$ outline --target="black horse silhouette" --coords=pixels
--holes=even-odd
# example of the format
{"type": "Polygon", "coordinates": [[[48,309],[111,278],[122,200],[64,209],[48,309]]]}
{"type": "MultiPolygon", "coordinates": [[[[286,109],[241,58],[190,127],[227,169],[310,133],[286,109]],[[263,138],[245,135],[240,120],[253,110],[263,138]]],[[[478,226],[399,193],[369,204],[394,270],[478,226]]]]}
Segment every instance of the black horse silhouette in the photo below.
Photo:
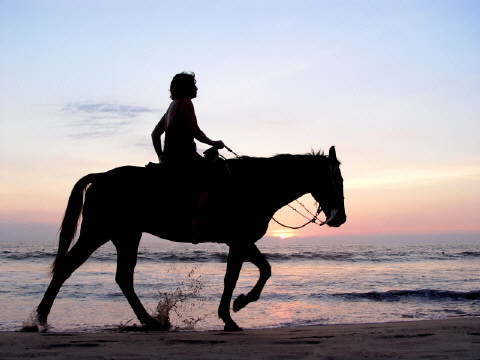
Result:
{"type": "MultiPolygon", "coordinates": [[[[102,173],[86,175],[76,183],[71,193],[60,231],[58,252],[52,267],[52,279],[37,309],[36,324],[40,330],[46,328],[47,318],[55,298],[63,284],[76,269],[81,266],[96,249],[111,240],[117,251],[117,267],[115,279],[140,322],[148,328],[157,329],[161,326],[144,308],[134,290],[133,280],[139,244],[143,231],[176,242],[195,242],[189,231],[193,209],[195,190],[187,190],[192,181],[170,180],[167,172],[157,172],[153,173],[148,168],[125,166],[102,173]],[[69,251],[70,246],[73,241],[81,213],[82,217],[80,236],[69,251]]],[[[295,155],[280,155],[270,158],[254,158],[246,157],[226,160],[231,176],[231,181],[228,186],[213,197],[209,218],[210,234],[208,241],[228,244],[229,251],[223,291],[217,315],[224,321],[226,331],[241,330],[231,317],[230,304],[243,262],[248,260],[259,268],[260,275],[255,287],[246,295],[241,295],[233,302],[233,311],[237,311],[259,298],[262,290],[271,273],[270,265],[255,244],[266,232],[269,222],[276,211],[304,194],[310,193],[329,219],[328,226],[338,227],[346,221],[343,192],[343,181],[334,147],[330,147],[329,156],[321,154],[295,155]]]]}

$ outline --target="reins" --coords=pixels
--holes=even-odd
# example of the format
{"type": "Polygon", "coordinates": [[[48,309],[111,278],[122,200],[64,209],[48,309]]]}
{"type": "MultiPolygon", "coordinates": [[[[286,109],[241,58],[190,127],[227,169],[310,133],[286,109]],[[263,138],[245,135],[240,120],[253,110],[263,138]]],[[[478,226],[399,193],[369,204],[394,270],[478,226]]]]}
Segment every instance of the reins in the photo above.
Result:
{"type": "Polygon", "coordinates": [[[241,157],[237,154],[230,148],[225,145],[225,149],[234,155],[235,155],[236,158],[240,159],[241,157]]]}
{"type": "MultiPolygon", "coordinates": [[[[299,215],[309,220],[307,222],[299,226],[292,226],[286,225],[280,222],[273,217],[272,216],[272,220],[281,226],[291,229],[300,229],[306,226],[311,223],[320,226],[322,226],[328,223],[336,214],[336,210],[333,210],[330,217],[324,221],[319,220],[318,217],[323,210],[319,204],[315,214],[308,210],[306,206],[298,200],[295,200],[303,209],[309,213],[312,217],[311,219],[299,211],[290,204],[286,204],[299,215]]],[[[239,160],[243,159],[230,148],[225,145],[225,149],[234,155],[239,160]]],[[[230,172],[227,164],[227,170],[230,172]]],[[[221,157],[226,159],[223,156],[221,157]]]]}
{"type": "Polygon", "coordinates": [[[289,207],[300,215],[308,220],[307,222],[299,226],[292,226],[286,225],[280,222],[273,217],[272,218],[273,221],[282,226],[286,228],[293,229],[300,229],[306,226],[311,223],[320,226],[321,226],[328,222],[324,221],[317,224],[318,216],[322,211],[320,204],[317,209],[316,214],[311,213],[300,201],[296,200],[294,200],[298,203],[311,215],[314,217],[311,219],[303,214],[295,208],[290,204],[287,204],[289,207]]]}

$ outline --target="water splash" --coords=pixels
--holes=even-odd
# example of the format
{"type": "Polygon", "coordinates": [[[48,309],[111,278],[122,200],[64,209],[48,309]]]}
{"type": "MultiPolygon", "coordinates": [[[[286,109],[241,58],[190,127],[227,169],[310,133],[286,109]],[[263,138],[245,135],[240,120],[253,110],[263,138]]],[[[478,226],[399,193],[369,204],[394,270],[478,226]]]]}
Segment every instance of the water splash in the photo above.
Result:
{"type": "Polygon", "coordinates": [[[200,275],[196,273],[196,269],[192,268],[184,281],[180,283],[178,287],[172,292],[158,292],[159,299],[152,317],[158,321],[162,325],[172,330],[193,330],[196,324],[205,318],[208,314],[197,315],[196,311],[199,303],[203,301],[201,295],[204,288],[204,283],[200,275]]]}
{"type": "Polygon", "coordinates": [[[39,320],[39,316],[36,310],[33,310],[25,321],[23,321],[22,325],[21,332],[43,332],[47,331],[50,327],[46,322],[47,321],[41,321],[39,320]]]}

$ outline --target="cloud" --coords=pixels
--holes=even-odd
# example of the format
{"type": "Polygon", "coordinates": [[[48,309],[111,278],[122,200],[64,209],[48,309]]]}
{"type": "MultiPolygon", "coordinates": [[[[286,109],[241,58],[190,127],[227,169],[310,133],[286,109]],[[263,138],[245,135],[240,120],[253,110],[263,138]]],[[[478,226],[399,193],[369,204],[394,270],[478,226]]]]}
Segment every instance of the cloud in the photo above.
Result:
{"type": "Polygon", "coordinates": [[[97,102],[78,102],[67,104],[63,109],[63,113],[82,114],[96,118],[100,117],[105,118],[133,118],[146,113],[151,113],[153,109],[146,107],[115,103],[97,102]]]}
{"type": "Polygon", "coordinates": [[[132,123],[137,122],[139,118],[147,114],[150,114],[156,110],[148,107],[111,102],[77,102],[67,104],[61,109],[61,113],[70,117],[68,125],[71,130],[69,137],[78,138],[105,137],[125,132],[132,123]]]}

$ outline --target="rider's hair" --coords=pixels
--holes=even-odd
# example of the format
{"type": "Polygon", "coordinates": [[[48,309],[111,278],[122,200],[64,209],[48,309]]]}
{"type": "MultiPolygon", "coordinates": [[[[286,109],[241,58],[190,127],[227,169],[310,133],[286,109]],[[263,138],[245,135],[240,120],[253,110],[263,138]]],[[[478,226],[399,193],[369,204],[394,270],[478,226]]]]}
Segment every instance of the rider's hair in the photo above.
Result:
{"type": "Polygon", "coordinates": [[[192,72],[181,72],[183,73],[176,74],[173,78],[171,82],[170,88],[171,98],[173,100],[181,98],[188,97],[191,93],[192,89],[192,85],[196,85],[195,74],[192,72]]]}

